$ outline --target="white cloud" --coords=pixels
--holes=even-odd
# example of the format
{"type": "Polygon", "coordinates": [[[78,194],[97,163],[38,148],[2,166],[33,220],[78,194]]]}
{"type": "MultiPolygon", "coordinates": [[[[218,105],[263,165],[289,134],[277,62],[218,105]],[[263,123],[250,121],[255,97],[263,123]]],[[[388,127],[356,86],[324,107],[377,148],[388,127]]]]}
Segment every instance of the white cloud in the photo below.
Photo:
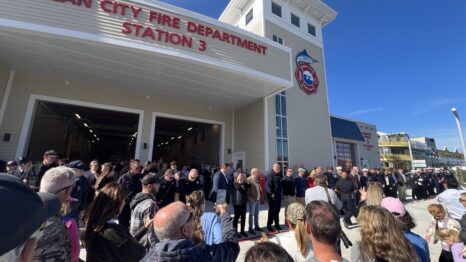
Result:
{"type": "Polygon", "coordinates": [[[380,111],[384,108],[380,107],[376,107],[378,108],[371,108],[360,110],[355,111],[348,113],[348,116],[354,116],[364,114],[380,111]]]}

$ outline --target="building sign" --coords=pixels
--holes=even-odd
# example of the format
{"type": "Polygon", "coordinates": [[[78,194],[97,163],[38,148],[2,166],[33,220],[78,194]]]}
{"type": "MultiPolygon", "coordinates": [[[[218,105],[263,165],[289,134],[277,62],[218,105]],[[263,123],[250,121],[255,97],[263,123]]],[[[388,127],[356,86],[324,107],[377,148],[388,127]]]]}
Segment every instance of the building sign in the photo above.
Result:
{"type": "Polygon", "coordinates": [[[318,81],[317,75],[311,64],[318,61],[314,59],[308,55],[305,49],[303,51],[297,54],[296,59],[296,64],[297,68],[296,69],[295,76],[301,90],[305,92],[308,96],[309,95],[316,91],[319,84],[319,79],[318,81]]]}
{"type": "Polygon", "coordinates": [[[244,50],[262,55],[266,55],[267,47],[254,41],[246,39],[235,34],[216,29],[207,25],[189,20],[185,21],[179,17],[159,10],[151,9],[147,9],[128,3],[120,1],[104,0],[50,0],[56,2],[60,2],[78,7],[90,9],[97,4],[97,8],[110,15],[117,16],[121,19],[121,33],[125,35],[147,41],[160,42],[176,46],[179,46],[200,51],[204,51],[208,48],[207,39],[221,42],[222,44],[229,45],[244,49],[244,50]],[[202,37],[195,39],[192,35],[202,37]]]}
{"type": "Polygon", "coordinates": [[[372,135],[372,133],[368,132],[361,132],[362,136],[363,136],[365,141],[363,145],[363,146],[367,151],[371,151],[374,147],[371,143],[372,135]]]}

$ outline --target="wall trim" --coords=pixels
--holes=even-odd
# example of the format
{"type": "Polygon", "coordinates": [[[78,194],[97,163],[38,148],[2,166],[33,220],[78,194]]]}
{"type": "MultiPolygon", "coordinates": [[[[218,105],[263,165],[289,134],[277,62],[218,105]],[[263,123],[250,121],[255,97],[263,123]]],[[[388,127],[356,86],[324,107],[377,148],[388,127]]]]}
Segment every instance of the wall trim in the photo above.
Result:
{"type": "Polygon", "coordinates": [[[6,111],[6,108],[10,93],[12,87],[15,74],[15,71],[11,70],[13,71],[10,71],[8,80],[4,95],[1,105],[0,110],[0,127],[2,126],[3,122],[3,118],[6,111]]]}

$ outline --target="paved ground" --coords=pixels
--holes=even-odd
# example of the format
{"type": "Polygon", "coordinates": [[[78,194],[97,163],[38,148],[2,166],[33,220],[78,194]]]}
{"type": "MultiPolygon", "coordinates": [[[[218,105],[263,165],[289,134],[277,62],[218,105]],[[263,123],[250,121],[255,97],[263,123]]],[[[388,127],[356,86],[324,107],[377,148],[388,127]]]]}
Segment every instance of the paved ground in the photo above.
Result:
{"type": "MultiPolygon", "coordinates": [[[[430,222],[430,215],[427,211],[427,206],[432,203],[435,203],[434,198],[426,201],[413,201],[408,197],[409,202],[405,205],[407,209],[414,218],[417,225],[413,231],[422,237],[430,222]]],[[[244,261],[245,252],[258,240],[258,236],[255,238],[244,239],[240,240],[240,246],[241,250],[237,261],[244,261]]],[[[436,261],[440,254],[441,249],[440,244],[435,244],[429,243],[430,254],[432,261],[436,261]]],[[[356,227],[350,230],[343,228],[348,237],[353,243],[359,240],[359,231],[356,227]]],[[[261,207],[259,224],[265,228],[267,217],[267,205],[262,205],[261,207]]],[[[342,244],[342,251],[343,257],[349,259],[351,252],[351,248],[347,249],[342,244]]],[[[280,221],[284,223],[284,208],[281,208],[280,221]]],[[[85,260],[85,250],[81,249],[81,259],[85,260]]],[[[248,230],[248,226],[246,222],[246,230],[248,230]]],[[[233,213],[232,206],[230,212],[233,213]]],[[[212,206],[208,204],[205,206],[212,206]]],[[[408,195],[410,195],[409,191],[408,195]]]]}

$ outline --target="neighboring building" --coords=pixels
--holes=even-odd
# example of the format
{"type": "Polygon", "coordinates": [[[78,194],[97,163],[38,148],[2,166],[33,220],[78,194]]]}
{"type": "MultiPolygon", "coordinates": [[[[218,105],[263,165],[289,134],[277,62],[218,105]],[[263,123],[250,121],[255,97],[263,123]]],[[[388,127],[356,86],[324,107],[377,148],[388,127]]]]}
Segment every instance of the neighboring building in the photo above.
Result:
{"type": "Polygon", "coordinates": [[[422,137],[410,138],[408,134],[404,133],[397,133],[389,134],[378,132],[379,140],[379,148],[382,165],[383,167],[412,169],[413,164],[414,168],[435,167],[448,167],[465,165],[463,155],[456,150],[453,152],[448,151],[448,149],[440,150],[436,148],[435,138],[422,137]]]}
{"type": "Polygon", "coordinates": [[[381,166],[379,150],[378,149],[378,140],[376,126],[371,124],[347,119],[336,116],[330,116],[332,135],[335,165],[346,167],[348,169],[353,166],[357,166],[362,168],[377,167],[381,166]]]}
{"type": "Polygon", "coordinates": [[[447,147],[446,147],[442,150],[436,150],[436,156],[438,160],[438,162],[437,166],[445,166],[449,167],[458,166],[463,166],[465,165],[464,160],[464,156],[463,154],[458,152],[459,151],[455,149],[454,151],[449,151],[447,147]]]}
{"type": "Polygon", "coordinates": [[[0,133],[3,138],[0,142],[0,159],[8,160],[24,154],[37,160],[45,150],[53,148],[69,158],[112,160],[135,158],[143,160],[154,160],[163,157],[165,161],[176,160],[183,163],[216,163],[233,161],[247,169],[257,167],[266,172],[276,160],[284,165],[294,166],[302,164],[307,168],[319,165],[331,165],[333,158],[329,116],[322,28],[335,19],[337,13],[320,0],[231,0],[218,20],[157,1],[134,0],[118,1],[100,1],[0,0],[0,39],[0,133]]]}
{"type": "Polygon", "coordinates": [[[381,132],[377,132],[378,138],[378,144],[380,155],[380,160],[383,167],[398,168],[403,168],[407,170],[412,169],[411,159],[411,147],[409,137],[406,133],[395,133],[389,134],[381,132]]]}
{"type": "MultiPolygon", "coordinates": [[[[414,164],[423,162],[419,160],[424,160],[425,162],[425,166],[428,167],[432,167],[437,166],[437,160],[435,156],[436,147],[435,144],[435,140],[432,138],[420,137],[422,138],[412,138],[410,139],[413,159],[415,159],[414,164]]],[[[423,165],[418,167],[424,167],[424,163],[423,165]]]]}

